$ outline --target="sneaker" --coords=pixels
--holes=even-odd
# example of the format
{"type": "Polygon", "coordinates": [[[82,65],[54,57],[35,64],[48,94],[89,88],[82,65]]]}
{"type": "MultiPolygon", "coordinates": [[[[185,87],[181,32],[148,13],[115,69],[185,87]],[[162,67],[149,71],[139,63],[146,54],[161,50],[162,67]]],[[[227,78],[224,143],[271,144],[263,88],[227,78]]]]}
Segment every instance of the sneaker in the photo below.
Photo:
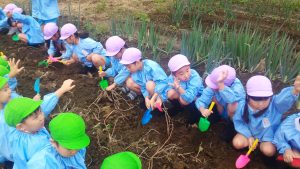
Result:
{"type": "Polygon", "coordinates": [[[122,88],[121,86],[121,91],[125,94],[127,94],[130,90],[128,87],[124,86],[122,88]]]}
{"type": "Polygon", "coordinates": [[[130,91],[127,95],[127,96],[130,100],[134,100],[137,96],[137,95],[134,91],[130,91]]]}
{"type": "Polygon", "coordinates": [[[18,33],[19,32],[17,28],[15,27],[10,27],[8,32],[7,35],[13,35],[14,33],[18,33]]]}

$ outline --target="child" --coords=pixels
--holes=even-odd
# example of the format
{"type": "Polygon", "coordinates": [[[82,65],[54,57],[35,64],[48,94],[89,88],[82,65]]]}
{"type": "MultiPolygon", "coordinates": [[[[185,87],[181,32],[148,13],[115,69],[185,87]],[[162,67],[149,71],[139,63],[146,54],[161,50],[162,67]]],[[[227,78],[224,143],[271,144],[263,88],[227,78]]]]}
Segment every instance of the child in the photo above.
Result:
{"type": "Polygon", "coordinates": [[[12,13],[7,13],[7,17],[10,18],[11,18],[15,21],[12,22],[10,26],[17,27],[21,29],[22,31],[22,33],[18,34],[20,40],[26,43],[30,46],[39,46],[43,44],[44,42],[44,40],[41,28],[37,21],[32,17],[31,16],[20,14],[22,13],[22,9],[20,8],[15,8],[12,13]]]}
{"type": "Polygon", "coordinates": [[[290,109],[296,101],[300,91],[300,77],[297,78],[294,84],[294,87],[289,87],[285,88],[278,94],[273,96],[272,86],[271,82],[267,77],[258,75],[250,78],[247,82],[246,87],[247,93],[246,104],[243,106],[238,108],[233,118],[234,125],[235,129],[238,133],[233,140],[233,145],[236,149],[240,149],[251,146],[256,138],[260,140],[260,149],[262,153],[268,157],[272,157],[276,151],[276,147],[272,143],[274,133],[279,125],[281,120],[282,114],[290,109]]]}
{"type": "Polygon", "coordinates": [[[293,158],[300,158],[300,141],[299,143],[300,137],[300,113],[296,114],[291,115],[281,123],[280,127],[277,130],[275,134],[273,142],[275,146],[276,146],[279,153],[279,154],[283,154],[284,160],[287,163],[291,163],[293,160],[293,158]]]}
{"type": "Polygon", "coordinates": [[[0,8],[0,34],[4,34],[3,35],[8,33],[9,27],[8,22],[7,24],[7,19],[6,15],[3,11],[1,7],[0,8]]]}
{"type": "Polygon", "coordinates": [[[50,121],[49,126],[49,130],[52,138],[50,140],[52,146],[48,146],[41,151],[37,153],[31,158],[27,164],[27,168],[34,169],[52,168],[65,169],[69,168],[78,169],[86,169],[85,160],[86,147],[89,145],[90,141],[89,136],[85,133],[85,129],[86,129],[84,120],[79,115],[69,112],[65,113],[61,113],[50,121]]]}
{"type": "Polygon", "coordinates": [[[33,156],[37,152],[41,150],[49,144],[50,135],[44,126],[44,117],[49,115],[50,113],[55,107],[59,99],[64,93],[69,91],[75,87],[72,83],[74,81],[68,78],[58,90],[45,96],[44,97],[44,101],[36,101],[30,98],[22,97],[15,98],[9,101],[5,108],[4,113],[5,122],[11,127],[15,128],[17,130],[12,130],[12,132],[8,133],[10,146],[11,151],[14,162],[14,168],[24,168],[26,164],[33,156]]]}
{"type": "Polygon", "coordinates": [[[110,61],[108,57],[106,57],[106,52],[101,43],[99,42],[94,41],[93,39],[89,38],[87,34],[82,34],[77,32],[77,28],[73,24],[69,23],[64,25],[61,29],[61,35],[60,39],[66,41],[71,47],[68,49],[72,51],[68,51],[71,55],[71,59],[66,62],[67,65],[71,64],[77,61],[83,62],[84,66],[84,71],[81,73],[96,72],[100,65],[104,69],[110,65],[110,61]]]}
{"type": "Polygon", "coordinates": [[[57,23],[57,20],[60,15],[58,4],[58,1],[56,0],[32,0],[32,4],[31,2],[32,8],[32,17],[37,18],[37,22],[43,27],[43,25],[44,25],[51,22],[57,23]]]}
{"type": "MultiPolygon", "coordinates": [[[[107,77],[114,77],[114,83],[107,87],[106,90],[110,91],[118,85],[120,85],[126,81],[126,80],[130,74],[130,73],[125,66],[120,63],[121,58],[125,50],[128,48],[124,40],[117,36],[113,36],[109,38],[108,38],[106,42],[106,54],[107,56],[111,56],[111,68],[109,68],[105,71],[101,72],[99,72],[100,77],[106,76],[107,77]]],[[[132,91],[129,92],[127,96],[132,100],[136,97],[136,93],[132,91]]],[[[127,93],[129,89],[125,86],[121,89],[123,89],[125,93],[127,93]]]]}
{"type": "MultiPolygon", "coordinates": [[[[46,41],[50,41],[47,44],[48,51],[47,51],[49,56],[56,57],[60,57],[58,58],[69,60],[70,58],[70,54],[66,53],[66,49],[68,46],[64,41],[59,39],[60,37],[60,33],[58,27],[55,22],[49,22],[51,23],[47,23],[44,27],[44,38],[46,41]]],[[[71,51],[69,50],[67,50],[67,51],[71,51]]]]}
{"type": "Polygon", "coordinates": [[[140,158],[135,154],[131,152],[127,151],[125,152],[123,152],[117,153],[105,158],[100,168],[101,169],[142,169],[142,164],[140,158]]]}
{"type": "Polygon", "coordinates": [[[159,64],[151,60],[146,59],[142,60],[142,54],[140,50],[136,48],[127,48],[123,54],[120,63],[126,66],[132,76],[127,79],[127,86],[132,90],[137,93],[142,93],[145,99],[145,103],[147,108],[152,108],[153,111],[156,107],[156,104],[162,105],[162,100],[160,95],[167,86],[167,78],[166,74],[159,64]]]}
{"type": "Polygon", "coordinates": [[[6,34],[11,35],[18,32],[17,28],[15,27],[10,27],[10,25],[8,23],[8,18],[6,16],[6,15],[10,13],[11,14],[15,8],[16,8],[18,7],[14,4],[12,3],[8,3],[10,4],[7,4],[3,10],[4,15],[5,14],[5,18],[7,19],[2,20],[1,19],[2,24],[8,27],[9,28],[9,32],[6,34]]]}
{"type": "MultiPolygon", "coordinates": [[[[204,88],[202,80],[198,73],[193,69],[190,68],[190,63],[187,58],[186,56],[179,54],[174,56],[168,61],[168,66],[171,72],[171,74],[168,79],[168,81],[170,85],[167,89],[167,98],[172,101],[173,100],[178,100],[179,104],[183,106],[187,106],[191,104],[192,107],[195,107],[194,102],[198,96],[200,96],[204,88]]],[[[197,109],[196,111],[190,111],[191,115],[189,119],[189,124],[193,124],[199,121],[200,115],[200,114],[197,109]]]]}

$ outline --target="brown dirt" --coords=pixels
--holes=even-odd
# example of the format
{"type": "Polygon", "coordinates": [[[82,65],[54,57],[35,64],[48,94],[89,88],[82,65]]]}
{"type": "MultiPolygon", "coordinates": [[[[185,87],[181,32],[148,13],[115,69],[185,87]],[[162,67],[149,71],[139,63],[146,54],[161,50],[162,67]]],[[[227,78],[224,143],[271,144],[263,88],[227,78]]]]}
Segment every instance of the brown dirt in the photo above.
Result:
{"type": "MultiPolygon", "coordinates": [[[[151,160],[151,156],[156,153],[153,159],[153,168],[158,169],[191,169],[195,168],[212,169],[227,169],[234,168],[235,161],[238,156],[246,151],[237,151],[232,148],[231,144],[221,141],[218,136],[223,132],[224,121],[214,125],[205,133],[201,133],[196,129],[185,128],[185,113],[181,113],[173,118],[169,129],[174,129],[169,141],[160,149],[168,136],[165,116],[161,113],[154,113],[154,116],[150,123],[143,127],[140,122],[143,112],[138,106],[141,99],[133,102],[128,102],[124,100],[120,100],[124,95],[119,95],[119,90],[113,93],[105,93],[99,90],[97,86],[98,79],[94,74],[94,78],[88,78],[87,76],[78,74],[81,65],[73,65],[69,67],[58,64],[53,64],[47,68],[37,68],[37,62],[43,59],[46,52],[42,49],[28,47],[20,43],[13,42],[5,36],[1,36],[0,48],[8,57],[15,57],[22,60],[22,64],[26,70],[18,78],[19,85],[17,90],[21,95],[31,97],[34,95],[33,87],[34,79],[44,74],[41,80],[41,92],[44,94],[55,91],[62,83],[66,79],[70,78],[75,80],[76,88],[70,93],[68,93],[61,98],[59,105],[51,115],[64,111],[73,111],[82,115],[85,119],[87,126],[87,131],[92,140],[87,152],[86,162],[89,168],[94,169],[98,168],[105,157],[113,153],[126,150],[133,151],[140,155],[143,163],[143,168],[148,168],[151,160]],[[102,97],[99,101],[94,102],[97,98],[102,97]],[[124,110],[130,108],[130,110],[124,110]]],[[[276,166],[266,166],[259,151],[255,151],[251,156],[252,160],[247,167],[249,169],[258,169],[273,168],[276,166]]],[[[248,79],[250,75],[246,73],[240,73],[240,77],[244,83],[248,79]]],[[[276,90],[283,85],[277,82],[275,85],[276,90]]],[[[278,168],[286,168],[282,165],[278,165],[278,168]]],[[[162,60],[163,64],[167,60],[162,60]]]]}

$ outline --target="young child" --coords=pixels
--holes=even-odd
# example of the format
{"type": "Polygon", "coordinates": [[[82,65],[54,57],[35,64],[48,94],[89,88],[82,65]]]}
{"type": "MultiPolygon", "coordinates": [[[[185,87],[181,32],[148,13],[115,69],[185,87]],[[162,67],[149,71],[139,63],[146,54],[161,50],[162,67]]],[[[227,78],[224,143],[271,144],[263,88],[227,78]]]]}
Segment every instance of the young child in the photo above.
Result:
{"type": "Polygon", "coordinates": [[[49,22],[51,23],[47,23],[44,27],[43,34],[44,32],[44,39],[49,42],[47,44],[48,51],[47,51],[49,56],[56,57],[58,57],[62,59],[69,60],[71,55],[70,53],[66,53],[66,51],[70,51],[71,50],[66,50],[66,47],[70,46],[66,44],[63,40],[59,39],[60,37],[60,33],[58,27],[55,22],[49,22]]]}
{"type": "Polygon", "coordinates": [[[273,96],[273,93],[271,81],[265,76],[258,75],[252,77],[247,81],[246,88],[247,93],[246,104],[243,106],[238,108],[233,118],[234,125],[235,129],[238,133],[234,138],[232,142],[234,147],[237,149],[240,149],[251,146],[256,138],[259,139],[260,145],[259,147],[262,153],[268,157],[272,157],[276,151],[276,147],[272,143],[274,133],[279,125],[281,120],[282,114],[289,110],[297,100],[300,90],[300,77],[297,78],[294,84],[294,87],[289,87],[285,88],[278,94],[273,96]]]}
{"type": "Polygon", "coordinates": [[[127,79],[127,86],[132,90],[137,93],[142,93],[145,99],[145,103],[147,108],[152,108],[153,111],[156,107],[156,104],[159,104],[161,107],[162,101],[161,96],[160,96],[167,86],[167,78],[166,74],[159,64],[151,60],[146,59],[142,60],[142,54],[140,50],[136,48],[127,48],[123,54],[120,63],[126,66],[132,76],[127,79]]]}
{"type": "Polygon", "coordinates": [[[5,13],[5,18],[7,18],[1,21],[3,25],[7,25],[8,29],[9,27],[9,32],[6,34],[11,35],[18,32],[18,29],[15,27],[11,27],[8,23],[9,20],[8,19],[6,15],[8,14],[12,14],[13,10],[18,7],[14,4],[12,3],[8,3],[10,4],[7,4],[3,10],[4,15],[5,13]]]}
{"type": "Polygon", "coordinates": [[[71,47],[68,49],[72,51],[67,51],[72,55],[71,59],[66,62],[67,65],[71,64],[77,61],[83,62],[84,66],[84,73],[92,72],[96,72],[100,65],[104,69],[110,65],[110,61],[109,57],[106,56],[106,50],[105,50],[100,42],[97,42],[90,38],[89,38],[87,34],[82,33],[82,34],[77,32],[77,28],[73,24],[69,23],[64,25],[61,29],[61,35],[60,39],[66,41],[71,47]]]}
{"type": "Polygon", "coordinates": [[[14,162],[14,168],[24,168],[26,164],[33,156],[36,152],[40,151],[49,144],[50,135],[44,126],[44,118],[48,116],[55,107],[59,99],[64,93],[69,91],[75,87],[73,84],[73,80],[69,79],[63,82],[63,86],[53,93],[44,96],[44,100],[39,100],[37,101],[29,98],[23,97],[18,97],[13,99],[5,106],[4,113],[5,122],[11,127],[16,128],[12,132],[8,133],[9,137],[9,141],[10,148],[14,162]]]}
{"type": "Polygon", "coordinates": [[[41,151],[37,153],[29,160],[27,164],[27,168],[34,169],[52,168],[65,169],[69,168],[76,169],[86,169],[85,160],[86,147],[89,145],[90,141],[89,136],[85,132],[86,127],[83,119],[79,115],[69,112],[61,113],[51,120],[49,124],[49,130],[52,137],[50,141],[52,146],[47,146],[41,151]]]}
{"type": "Polygon", "coordinates": [[[52,22],[57,23],[58,18],[60,15],[58,4],[58,1],[56,0],[32,0],[32,4],[31,2],[32,8],[32,17],[36,18],[38,23],[43,27],[46,24],[52,22]]]}
{"type": "Polygon", "coordinates": [[[142,169],[142,164],[140,158],[135,154],[131,152],[127,151],[125,152],[121,152],[117,153],[105,158],[101,166],[100,165],[100,169],[123,169],[127,168],[128,169],[142,169]]]}
{"type": "MultiPolygon", "coordinates": [[[[187,106],[191,104],[192,107],[195,107],[195,102],[196,98],[200,96],[204,88],[203,84],[202,79],[196,71],[196,70],[190,68],[190,63],[187,58],[186,56],[179,54],[174,56],[169,60],[168,65],[169,68],[171,72],[171,74],[168,78],[169,87],[168,87],[166,91],[167,93],[167,98],[172,101],[177,99],[181,106],[187,106]]],[[[188,111],[191,113],[188,124],[193,124],[198,122],[200,118],[200,114],[198,110],[194,110],[196,111],[188,111]]]]}
{"type": "Polygon", "coordinates": [[[287,163],[291,163],[293,160],[293,158],[300,158],[300,113],[299,113],[288,116],[282,123],[281,123],[274,136],[273,144],[277,147],[279,154],[283,154],[284,160],[287,163]]]}
{"type": "MultiPolygon", "coordinates": [[[[118,85],[122,85],[125,81],[125,84],[128,77],[129,77],[130,73],[125,66],[120,63],[121,58],[125,50],[128,48],[124,40],[118,36],[113,36],[109,38],[108,38],[105,45],[106,47],[106,54],[107,56],[111,56],[111,64],[112,66],[105,71],[101,72],[99,72],[99,76],[102,77],[104,76],[109,77],[114,77],[114,83],[107,87],[106,90],[110,91],[118,85]]],[[[136,97],[136,93],[132,91],[130,91],[127,96],[132,100],[136,97]]],[[[127,93],[129,89],[126,85],[122,88],[125,93],[127,93]]]]}
{"type": "Polygon", "coordinates": [[[27,15],[23,15],[22,12],[24,11],[20,8],[15,8],[12,13],[7,13],[7,17],[13,19],[13,21],[10,26],[15,27],[17,27],[22,30],[22,33],[18,34],[19,37],[21,41],[22,41],[30,46],[39,46],[43,44],[44,42],[43,34],[40,26],[36,20],[32,17],[27,15]]]}
{"type": "Polygon", "coordinates": [[[9,29],[9,26],[7,22],[7,18],[5,13],[3,11],[1,7],[0,8],[0,34],[4,34],[3,35],[8,33],[9,29]]]}

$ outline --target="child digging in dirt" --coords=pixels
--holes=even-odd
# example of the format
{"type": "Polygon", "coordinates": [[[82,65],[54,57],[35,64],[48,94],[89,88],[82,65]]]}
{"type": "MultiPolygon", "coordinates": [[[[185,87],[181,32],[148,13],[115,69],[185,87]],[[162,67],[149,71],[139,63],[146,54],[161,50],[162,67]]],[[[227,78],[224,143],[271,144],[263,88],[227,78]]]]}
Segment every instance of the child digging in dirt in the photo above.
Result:
{"type": "Polygon", "coordinates": [[[237,149],[241,149],[252,145],[255,139],[259,139],[260,144],[259,147],[261,151],[265,156],[270,157],[274,155],[276,151],[276,147],[272,142],[274,137],[274,133],[278,127],[281,121],[282,114],[288,111],[293,105],[297,100],[299,96],[300,88],[300,76],[297,77],[293,87],[289,87],[282,89],[280,93],[273,96],[273,93],[271,81],[265,76],[258,75],[252,77],[247,81],[246,88],[247,93],[246,104],[243,106],[238,108],[233,118],[234,125],[235,129],[238,133],[234,138],[232,142],[234,147],[237,149]]]}
{"type": "MultiPolygon", "coordinates": [[[[128,93],[127,96],[132,100],[134,100],[137,95],[133,90],[129,91],[129,89],[127,86],[127,79],[130,74],[128,70],[124,65],[120,63],[120,61],[124,52],[128,47],[123,39],[117,36],[113,36],[109,38],[108,38],[105,45],[106,47],[106,54],[107,56],[111,56],[111,68],[109,68],[105,71],[99,72],[99,76],[102,77],[106,76],[107,77],[114,77],[114,83],[107,87],[106,90],[109,91],[113,89],[118,85],[122,85],[125,81],[125,85],[121,88],[124,93],[128,93]]],[[[135,86],[137,85],[136,83],[135,86]]]]}
{"type": "Polygon", "coordinates": [[[47,45],[46,45],[48,49],[47,51],[49,56],[54,57],[55,57],[58,59],[62,59],[69,60],[71,55],[70,53],[66,53],[66,51],[70,52],[70,50],[66,50],[67,47],[69,47],[64,41],[60,39],[60,32],[58,26],[53,22],[49,22],[51,23],[47,23],[44,27],[43,34],[44,32],[44,38],[47,42],[47,45]]]}
{"type": "Polygon", "coordinates": [[[161,107],[162,100],[160,95],[167,86],[167,76],[166,74],[159,64],[151,60],[146,59],[142,60],[142,54],[140,50],[136,48],[127,48],[123,54],[120,63],[126,66],[132,76],[127,79],[127,86],[132,90],[137,93],[142,93],[145,99],[145,103],[147,108],[155,109],[157,104],[161,107]]]}
{"type": "Polygon", "coordinates": [[[289,164],[293,161],[293,158],[300,158],[300,141],[299,143],[300,137],[300,113],[299,113],[288,116],[282,123],[281,123],[275,134],[274,138],[273,143],[277,148],[279,154],[283,154],[284,161],[289,164]]]}
{"type": "Polygon", "coordinates": [[[37,152],[44,148],[49,142],[50,136],[48,132],[44,126],[44,118],[48,116],[55,107],[57,103],[59,98],[65,93],[71,90],[75,87],[73,84],[73,80],[67,79],[60,88],[53,93],[44,96],[44,100],[35,100],[25,97],[21,97],[15,98],[8,102],[4,110],[4,114],[5,122],[11,127],[16,128],[12,132],[8,133],[8,141],[10,146],[9,148],[11,151],[14,162],[14,168],[20,169],[27,165],[27,163],[33,156],[37,152]]]}
{"type": "Polygon", "coordinates": [[[178,105],[188,108],[190,115],[188,122],[188,124],[194,124],[198,122],[200,118],[200,114],[198,110],[197,110],[195,106],[195,102],[196,98],[200,96],[204,88],[203,84],[202,79],[196,70],[190,68],[190,63],[186,56],[179,54],[174,56],[169,60],[168,64],[171,74],[168,78],[169,85],[166,91],[167,98],[174,103],[174,107],[178,105]]]}
{"type": "Polygon", "coordinates": [[[19,59],[16,63],[14,57],[13,59],[9,59],[9,61],[3,60],[0,61],[0,76],[8,79],[8,84],[10,89],[13,90],[17,87],[17,81],[16,76],[25,68],[23,67],[19,68],[20,61],[19,59]]]}
{"type": "Polygon", "coordinates": [[[202,93],[202,95],[197,99],[196,103],[197,109],[201,112],[202,116],[206,117],[210,116],[213,112],[208,109],[209,104],[213,101],[215,102],[218,113],[214,113],[213,117],[219,116],[223,117],[226,121],[225,130],[221,136],[222,139],[228,142],[230,142],[235,134],[234,127],[233,128],[232,118],[238,106],[244,105],[245,99],[245,93],[244,88],[240,80],[236,77],[236,73],[235,69],[227,65],[221,65],[213,70],[210,74],[206,77],[205,82],[207,86],[202,93]]]}
{"type": "Polygon", "coordinates": [[[30,46],[40,46],[44,44],[44,40],[42,31],[40,26],[36,20],[32,17],[27,15],[23,15],[22,12],[24,11],[20,8],[15,8],[12,13],[7,13],[7,17],[11,19],[11,22],[9,22],[10,26],[15,27],[16,27],[21,30],[22,30],[22,33],[18,34],[18,36],[22,42],[23,42],[30,46]]]}
{"type": "Polygon", "coordinates": [[[9,17],[8,19],[7,14],[11,14],[16,7],[17,9],[17,6],[15,4],[11,3],[8,4],[4,7],[3,12],[5,16],[5,19],[1,20],[1,25],[2,23],[5,27],[7,25],[8,30],[9,28],[8,33],[4,28],[3,32],[4,34],[7,33],[7,35],[13,35],[14,33],[18,33],[18,29],[15,27],[11,27],[13,26],[9,25],[9,17]]]}
{"type": "Polygon", "coordinates": [[[61,113],[52,119],[49,124],[49,129],[51,136],[51,140],[50,138],[51,145],[47,145],[44,149],[34,155],[27,164],[27,168],[34,169],[44,169],[48,168],[63,169],[70,169],[68,168],[77,169],[86,169],[85,160],[86,148],[89,144],[90,140],[89,136],[85,132],[86,129],[84,120],[78,115],[74,113],[70,112],[61,113]]]}
{"type": "Polygon", "coordinates": [[[68,47],[66,52],[70,54],[71,58],[71,59],[66,61],[67,66],[68,65],[74,63],[78,61],[84,64],[83,70],[81,73],[85,74],[90,73],[97,72],[97,71],[100,65],[104,69],[110,66],[110,58],[106,56],[106,50],[105,50],[100,42],[97,42],[92,39],[88,37],[88,33],[78,33],[77,29],[74,24],[68,23],[63,26],[60,31],[61,35],[60,39],[65,41],[70,45],[70,49],[68,47]],[[72,51],[67,51],[70,50],[72,51]]]}
{"type": "Polygon", "coordinates": [[[142,169],[142,164],[140,159],[136,154],[126,151],[128,152],[121,152],[117,153],[105,158],[101,166],[100,165],[100,169],[142,169]]]}
{"type": "Polygon", "coordinates": [[[7,34],[9,30],[9,26],[7,22],[7,18],[5,13],[4,12],[0,6],[0,34],[3,35],[7,34]]]}

